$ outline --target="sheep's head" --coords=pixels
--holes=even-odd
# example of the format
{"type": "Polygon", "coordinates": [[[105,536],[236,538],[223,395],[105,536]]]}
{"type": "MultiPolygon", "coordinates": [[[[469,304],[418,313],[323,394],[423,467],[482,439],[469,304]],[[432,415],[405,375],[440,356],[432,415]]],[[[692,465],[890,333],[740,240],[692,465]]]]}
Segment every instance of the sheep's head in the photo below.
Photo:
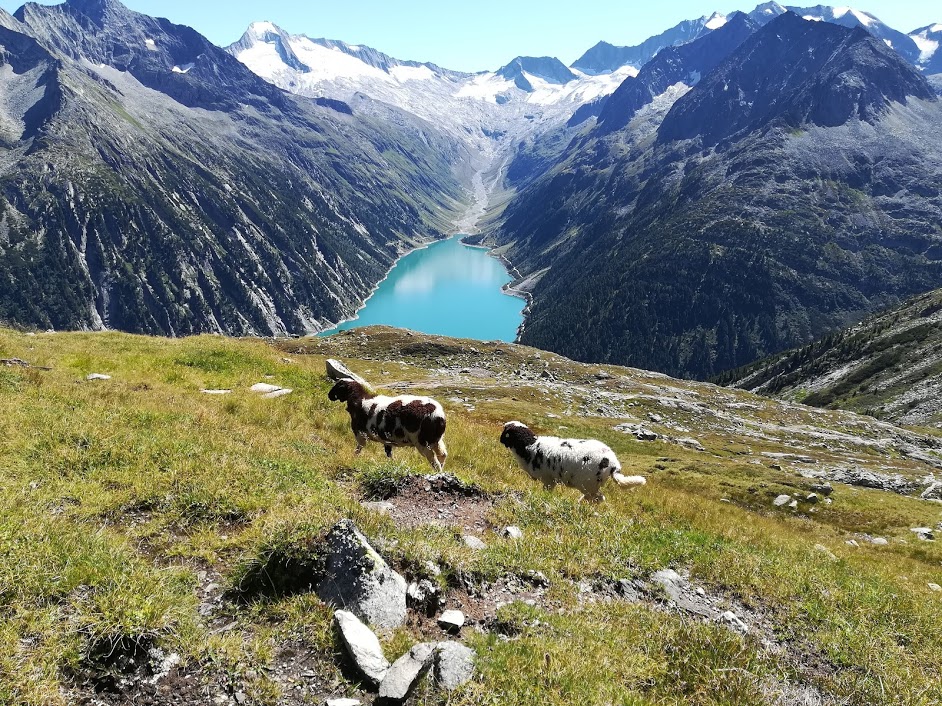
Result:
{"type": "Polygon", "coordinates": [[[536,437],[528,427],[520,422],[516,421],[510,421],[505,424],[499,441],[506,447],[521,451],[536,441],[536,437]]]}
{"type": "Polygon", "coordinates": [[[328,395],[329,401],[337,401],[346,402],[352,398],[365,396],[363,386],[351,379],[341,379],[333,386],[328,395]]]}

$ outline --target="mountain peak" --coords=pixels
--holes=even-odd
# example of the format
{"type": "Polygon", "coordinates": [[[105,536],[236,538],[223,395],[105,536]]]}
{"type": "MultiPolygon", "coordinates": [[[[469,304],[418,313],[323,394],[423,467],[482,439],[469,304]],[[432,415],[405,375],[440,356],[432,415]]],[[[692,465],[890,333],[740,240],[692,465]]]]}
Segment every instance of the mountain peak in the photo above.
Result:
{"type": "Polygon", "coordinates": [[[554,57],[530,57],[518,56],[496,72],[500,76],[514,81],[519,89],[530,92],[533,88],[524,73],[541,79],[553,84],[564,85],[578,77],[558,59],[554,57]]]}
{"type": "Polygon", "coordinates": [[[905,103],[909,97],[935,101],[935,96],[923,77],[895,51],[858,25],[850,28],[827,22],[809,22],[790,11],[768,23],[745,42],[695,89],[677,101],[659,128],[657,139],[661,142],[699,137],[711,145],[775,123],[793,127],[809,124],[832,128],[854,120],[875,123],[890,103],[905,103]]]}

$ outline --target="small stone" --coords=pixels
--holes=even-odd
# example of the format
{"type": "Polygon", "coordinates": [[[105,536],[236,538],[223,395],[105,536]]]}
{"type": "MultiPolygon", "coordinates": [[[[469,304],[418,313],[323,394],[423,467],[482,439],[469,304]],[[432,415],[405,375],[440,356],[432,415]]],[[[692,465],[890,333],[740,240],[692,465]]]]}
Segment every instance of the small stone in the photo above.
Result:
{"type": "Polygon", "coordinates": [[[339,699],[330,699],[325,702],[325,706],[360,706],[362,702],[356,699],[346,698],[341,698],[339,699]]]}
{"type": "Polygon", "coordinates": [[[239,704],[243,704],[247,703],[249,696],[244,692],[239,691],[235,693],[234,697],[236,702],[239,704]]]}
{"type": "Polygon", "coordinates": [[[421,643],[414,646],[394,663],[389,669],[379,688],[379,702],[388,701],[402,702],[407,699],[422,677],[432,665],[435,659],[436,647],[435,643],[421,643]]]}
{"type": "Polygon", "coordinates": [[[435,663],[435,678],[439,685],[447,691],[452,691],[465,684],[473,678],[475,670],[474,661],[476,654],[474,650],[455,642],[440,642],[438,646],[438,652],[435,663]]]}
{"type": "Polygon", "coordinates": [[[390,666],[383,653],[382,648],[376,635],[351,612],[343,610],[339,610],[334,613],[334,620],[345,648],[358,669],[375,685],[380,684],[385,676],[390,666]]]}
{"type": "Polygon", "coordinates": [[[507,526],[501,532],[502,536],[507,538],[514,539],[521,539],[523,536],[523,531],[519,527],[515,526],[507,526]]]}
{"type": "Polygon", "coordinates": [[[822,495],[826,496],[830,496],[833,491],[833,488],[830,483],[824,483],[820,484],[816,484],[811,486],[811,490],[822,495]]]}
{"type": "Polygon", "coordinates": [[[424,567],[429,574],[434,577],[437,577],[441,575],[441,570],[439,566],[434,562],[429,560],[424,563],[424,567]]]}
{"type": "Polygon", "coordinates": [[[486,545],[483,541],[476,537],[472,535],[464,535],[462,538],[463,543],[468,547],[474,550],[481,550],[486,549],[486,545]]]}
{"type": "Polygon", "coordinates": [[[798,507],[798,501],[794,498],[787,506],[793,510],[796,510],[798,507]]]}
{"type": "Polygon", "coordinates": [[[278,386],[266,383],[257,383],[250,388],[250,391],[257,393],[271,393],[282,389],[278,386]]]}
{"type": "Polygon", "coordinates": [[[263,399],[273,399],[278,398],[292,394],[294,390],[285,388],[283,389],[278,389],[263,395],[262,396],[263,399]]]}
{"type": "Polygon", "coordinates": [[[786,505],[792,501],[791,495],[782,494],[777,496],[773,502],[773,505],[777,507],[781,507],[786,505]]]}
{"type": "Polygon", "coordinates": [[[706,448],[696,439],[688,437],[676,438],[675,443],[697,451],[705,452],[706,448]]]}
{"type": "Polygon", "coordinates": [[[91,373],[86,378],[87,381],[105,381],[110,380],[113,378],[109,375],[97,373],[91,373]]]}
{"type": "Polygon", "coordinates": [[[366,501],[361,502],[361,506],[372,511],[383,514],[390,514],[395,508],[392,502],[385,501],[366,501]]]}
{"type": "Polygon", "coordinates": [[[821,544],[815,544],[814,547],[815,550],[823,554],[833,561],[837,561],[838,557],[825,546],[821,544]]]}
{"type": "Polygon", "coordinates": [[[874,537],[870,538],[869,542],[874,545],[881,546],[885,546],[889,544],[888,540],[884,538],[880,537],[874,537]]]}
{"type": "Polygon", "coordinates": [[[437,620],[438,625],[443,629],[449,632],[458,632],[465,625],[465,616],[460,610],[447,610],[437,620]]]}
{"type": "Polygon", "coordinates": [[[927,527],[919,527],[915,528],[911,528],[910,531],[916,534],[918,538],[924,541],[935,541],[934,533],[932,529],[927,527]]]}
{"type": "Polygon", "coordinates": [[[851,539],[846,541],[845,544],[849,546],[857,548],[861,545],[855,540],[851,539]]]}
{"type": "Polygon", "coordinates": [[[938,584],[929,582],[928,585],[929,589],[935,592],[942,592],[942,587],[938,584]]]}
{"type": "Polygon", "coordinates": [[[818,502],[819,501],[819,497],[817,493],[810,493],[806,498],[806,502],[814,504],[818,502]]]}
{"type": "Polygon", "coordinates": [[[725,611],[720,617],[720,619],[726,622],[736,629],[744,632],[748,631],[748,626],[731,611],[725,611]]]}

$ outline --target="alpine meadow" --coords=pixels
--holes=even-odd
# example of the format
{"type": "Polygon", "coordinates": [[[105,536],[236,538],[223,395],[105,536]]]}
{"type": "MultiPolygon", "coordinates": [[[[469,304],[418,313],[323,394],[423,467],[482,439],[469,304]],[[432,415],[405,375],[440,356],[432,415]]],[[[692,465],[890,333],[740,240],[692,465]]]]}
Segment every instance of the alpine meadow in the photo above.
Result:
{"type": "MultiPolygon", "coordinates": [[[[645,11],[664,20],[657,33],[624,47],[618,22],[591,28],[599,40],[569,65],[555,56],[528,56],[548,18],[577,37],[594,8],[508,6],[491,38],[497,47],[521,13],[531,13],[503,66],[475,72],[392,55],[356,39],[377,27],[377,8],[262,6],[221,46],[217,37],[252,3],[202,4],[206,25],[144,14],[145,0],[69,0],[0,9],[0,705],[431,706],[940,706],[942,698],[942,125],[942,17],[922,16],[918,28],[891,26],[867,8],[766,4],[724,13],[707,6],[677,24],[675,7],[645,11]],[[343,17],[351,37],[312,36],[343,17]]],[[[390,44],[415,43],[458,12],[446,7],[390,44]]],[[[447,35],[484,57],[471,16],[447,35]]]]}

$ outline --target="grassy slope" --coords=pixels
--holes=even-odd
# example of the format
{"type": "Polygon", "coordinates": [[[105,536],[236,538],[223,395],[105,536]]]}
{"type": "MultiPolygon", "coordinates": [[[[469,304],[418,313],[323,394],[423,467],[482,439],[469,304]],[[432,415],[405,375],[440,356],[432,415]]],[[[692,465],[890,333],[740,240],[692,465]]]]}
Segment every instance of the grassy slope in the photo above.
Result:
{"type": "MultiPolygon", "coordinates": [[[[235,629],[216,633],[198,611],[198,571],[217,571],[233,586],[275,548],[301,554],[341,517],[352,516],[402,572],[431,559],[445,567],[445,578],[491,579],[533,568],[551,580],[548,605],[511,604],[500,612],[514,639],[469,630],[465,639],[479,650],[479,678],[449,704],[757,704],[769,702],[775,684],[803,680],[851,704],[929,704],[942,702],[942,596],[926,586],[942,580],[942,550],[913,540],[907,528],[942,520],[939,505],[887,493],[837,486],[834,505],[773,512],[770,498],[804,488],[808,482],[759,460],[759,451],[805,450],[797,440],[779,443],[740,436],[705,415],[670,413],[709,449],[704,454],[661,442],[643,443],[611,430],[616,421],[577,413],[590,391],[639,393],[626,417],[664,410],[642,392],[693,394],[709,407],[736,406],[758,423],[801,424],[842,431],[860,426],[850,414],[807,412],[732,391],[611,367],[612,380],[587,383],[597,369],[522,347],[492,344],[432,347],[427,338],[374,328],[368,338],[356,332],[329,341],[269,343],[209,337],[172,340],[105,334],[24,335],[0,329],[0,358],[18,357],[52,371],[0,367],[0,626],[0,703],[67,703],[81,695],[70,674],[88,672],[90,656],[131,639],[177,651],[197,678],[221,679],[260,703],[276,703],[281,689],[267,670],[282,644],[304,643],[323,656],[320,668],[340,692],[347,688],[333,665],[330,613],[311,593],[226,603],[223,610],[235,629]],[[494,526],[514,522],[527,534],[521,543],[489,536],[487,550],[474,554],[449,530],[406,530],[359,506],[365,480],[429,470],[418,454],[402,450],[388,463],[377,445],[355,458],[346,412],[327,403],[323,364],[330,353],[377,383],[409,380],[447,402],[450,472],[503,495],[491,513],[494,526]],[[649,485],[632,493],[610,488],[603,506],[586,506],[568,489],[549,494],[527,480],[497,441],[500,421],[525,419],[543,432],[597,436],[614,447],[629,472],[649,475],[649,485]],[[764,614],[790,659],[764,649],[760,640],[646,604],[580,602],[577,582],[641,576],[667,566],[689,569],[697,582],[764,614]],[[245,390],[266,375],[297,391],[290,397],[264,401],[245,390]],[[843,542],[856,529],[891,537],[890,546],[850,548],[843,542]],[[545,365],[564,386],[522,380],[513,372],[545,365]],[[468,378],[457,371],[476,356],[496,377],[468,378]],[[225,398],[199,394],[206,387],[234,389],[225,398]],[[111,381],[85,382],[92,371],[112,374],[111,381]],[[475,407],[447,401],[457,395],[475,407]]],[[[870,447],[845,450],[819,446],[812,451],[832,464],[853,456],[857,465],[876,468],[891,463],[909,476],[925,474],[925,467],[870,447]]],[[[415,637],[404,629],[384,638],[389,656],[404,651],[415,637]]]]}

